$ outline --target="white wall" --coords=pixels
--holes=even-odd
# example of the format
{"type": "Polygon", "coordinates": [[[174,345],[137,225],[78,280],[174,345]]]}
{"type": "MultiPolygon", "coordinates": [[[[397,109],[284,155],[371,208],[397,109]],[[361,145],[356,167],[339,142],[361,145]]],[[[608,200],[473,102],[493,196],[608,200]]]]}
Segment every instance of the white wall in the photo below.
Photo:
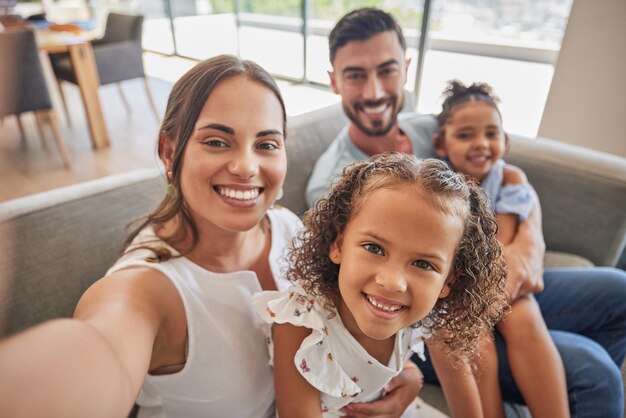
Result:
{"type": "Polygon", "coordinates": [[[574,0],[539,130],[538,135],[626,157],[626,0],[574,0]]]}

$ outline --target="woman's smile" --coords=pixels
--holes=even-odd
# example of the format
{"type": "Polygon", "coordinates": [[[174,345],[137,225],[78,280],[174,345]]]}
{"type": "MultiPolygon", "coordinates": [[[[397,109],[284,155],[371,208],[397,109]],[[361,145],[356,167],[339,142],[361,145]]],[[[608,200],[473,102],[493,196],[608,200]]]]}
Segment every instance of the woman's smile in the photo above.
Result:
{"type": "Polygon", "coordinates": [[[257,203],[259,195],[263,192],[264,188],[260,187],[240,186],[223,186],[214,186],[214,188],[224,199],[228,203],[237,206],[251,206],[257,203]]]}

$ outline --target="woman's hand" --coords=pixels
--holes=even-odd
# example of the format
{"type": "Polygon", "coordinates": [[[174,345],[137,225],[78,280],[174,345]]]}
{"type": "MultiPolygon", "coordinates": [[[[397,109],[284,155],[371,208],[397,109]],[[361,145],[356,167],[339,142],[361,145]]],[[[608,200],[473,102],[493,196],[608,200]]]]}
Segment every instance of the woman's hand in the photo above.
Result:
{"type": "Polygon", "coordinates": [[[383,397],[379,400],[368,403],[352,403],[341,409],[341,410],[347,417],[354,418],[377,417],[382,418],[397,418],[401,416],[409,405],[419,393],[424,383],[424,379],[422,373],[413,362],[407,361],[404,368],[401,373],[390,381],[385,388],[383,397]]]}

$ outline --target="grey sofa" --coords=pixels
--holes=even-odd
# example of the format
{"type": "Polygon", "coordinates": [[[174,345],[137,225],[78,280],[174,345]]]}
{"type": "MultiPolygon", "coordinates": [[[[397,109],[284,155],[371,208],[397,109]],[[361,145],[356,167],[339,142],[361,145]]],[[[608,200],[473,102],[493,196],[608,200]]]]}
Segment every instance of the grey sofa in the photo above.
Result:
{"type": "MultiPolygon", "coordinates": [[[[164,192],[163,176],[157,169],[138,171],[96,180],[11,201],[0,204],[0,297],[0,338],[50,318],[71,316],[79,297],[89,285],[102,276],[118,255],[127,223],[154,207],[164,192]]],[[[546,265],[585,265],[614,266],[624,248],[626,232],[626,159],[545,139],[527,139],[512,137],[507,160],[523,168],[539,195],[543,210],[543,225],[548,253],[546,265]]],[[[346,122],[340,106],[333,106],[289,119],[287,145],[289,166],[281,204],[301,215],[306,209],[304,191],[309,174],[317,158],[346,122]]],[[[426,387],[422,393],[428,402],[445,410],[445,403],[438,388],[426,387]]]]}

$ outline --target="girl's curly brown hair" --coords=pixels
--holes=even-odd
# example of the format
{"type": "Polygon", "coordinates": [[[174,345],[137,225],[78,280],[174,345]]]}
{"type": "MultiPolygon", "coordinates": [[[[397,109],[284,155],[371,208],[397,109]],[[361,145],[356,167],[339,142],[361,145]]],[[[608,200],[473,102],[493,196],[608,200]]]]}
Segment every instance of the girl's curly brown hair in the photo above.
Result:
{"type": "Polygon", "coordinates": [[[448,297],[438,300],[430,314],[415,325],[424,327],[431,335],[430,342],[444,344],[454,361],[462,361],[474,358],[478,353],[478,339],[488,333],[505,312],[507,305],[505,291],[505,270],[500,247],[496,238],[497,224],[482,191],[477,185],[464,181],[463,177],[453,172],[441,161],[433,159],[418,159],[412,155],[400,153],[384,153],[365,161],[357,162],[346,166],[341,176],[333,185],[332,189],[303,215],[304,228],[295,240],[290,256],[291,266],[287,273],[289,279],[298,282],[311,294],[322,298],[324,302],[332,306],[337,306],[339,295],[338,277],[339,267],[330,260],[330,247],[344,231],[348,223],[359,211],[366,197],[376,190],[409,183],[418,186],[432,196],[432,203],[445,213],[460,217],[464,225],[464,230],[455,255],[453,269],[456,279],[450,284],[451,290],[448,297]]]}

